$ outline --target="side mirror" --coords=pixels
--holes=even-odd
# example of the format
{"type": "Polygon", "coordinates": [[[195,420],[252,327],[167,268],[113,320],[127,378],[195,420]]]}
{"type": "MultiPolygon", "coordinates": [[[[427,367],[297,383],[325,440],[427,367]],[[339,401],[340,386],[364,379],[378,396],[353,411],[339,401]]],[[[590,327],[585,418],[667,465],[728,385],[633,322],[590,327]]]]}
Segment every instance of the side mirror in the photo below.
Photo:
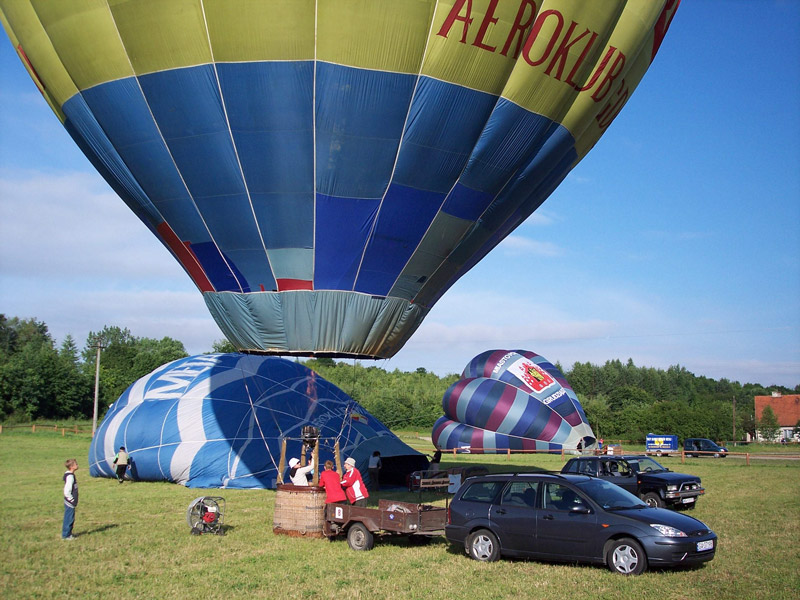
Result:
{"type": "Polygon", "coordinates": [[[570,513],[583,514],[590,514],[592,510],[582,504],[576,504],[570,508],[570,513]]]}

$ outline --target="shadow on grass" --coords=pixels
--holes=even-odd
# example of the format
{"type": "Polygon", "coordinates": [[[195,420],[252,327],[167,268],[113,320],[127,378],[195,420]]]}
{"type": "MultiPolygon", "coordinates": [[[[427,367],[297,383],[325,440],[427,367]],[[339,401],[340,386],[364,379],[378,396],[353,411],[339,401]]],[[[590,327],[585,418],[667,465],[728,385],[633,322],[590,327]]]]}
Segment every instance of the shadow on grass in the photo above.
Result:
{"type": "Polygon", "coordinates": [[[92,534],[101,532],[118,527],[118,524],[105,524],[81,533],[77,536],[81,537],[92,534]]]}

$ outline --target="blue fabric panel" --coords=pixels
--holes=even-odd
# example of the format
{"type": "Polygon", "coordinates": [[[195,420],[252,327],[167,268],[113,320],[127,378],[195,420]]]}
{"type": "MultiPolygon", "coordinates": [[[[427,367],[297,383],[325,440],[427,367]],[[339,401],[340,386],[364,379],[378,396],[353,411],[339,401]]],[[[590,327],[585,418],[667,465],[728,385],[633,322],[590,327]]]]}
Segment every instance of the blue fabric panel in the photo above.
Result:
{"type": "Polygon", "coordinates": [[[422,76],[419,81],[413,102],[409,113],[407,125],[398,159],[394,182],[423,189],[447,193],[463,171],[469,157],[497,100],[496,96],[422,76]],[[449,110],[441,110],[446,105],[449,110]]]}
{"type": "Polygon", "coordinates": [[[136,79],[128,78],[92,87],[83,92],[86,102],[142,188],[181,240],[193,242],[211,241],[209,235],[177,171],[150,113],[136,79]]]}
{"type": "Polygon", "coordinates": [[[231,129],[266,248],[311,248],[313,244],[314,218],[313,191],[313,62],[280,62],[276,63],[243,63],[221,64],[217,67],[231,129]]]}
{"type": "Polygon", "coordinates": [[[549,119],[531,112],[502,98],[498,102],[483,132],[474,149],[461,181],[466,186],[473,189],[482,190],[494,195],[498,193],[516,173],[531,157],[536,155],[541,147],[559,126],[549,119]]]}
{"type": "Polygon", "coordinates": [[[250,193],[313,193],[313,62],[279,62],[275,63],[244,63],[218,64],[217,68],[231,129],[250,193]]]}
{"type": "Polygon", "coordinates": [[[288,193],[272,194],[256,194],[251,191],[251,196],[255,212],[265,244],[268,249],[282,248],[305,248],[309,249],[313,247],[314,201],[313,192],[292,194],[288,193]]]}
{"type": "Polygon", "coordinates": [[[542,404],[539,404],[532,420],[528,424],[527,428],[519,433],[518,435],[535,439],[539,439],[553,412],[546,406],[542,404]]]}
{"type": "Polygon", "coordinates": [[[139,80],[149,107],[171,151],[176,164],[193,197],[244,193],[244,186],[225,117],[213,68],[206,65],[196,67],[159,72],[141,76],[139,80]]]}
{"type": "Polygon", "coordinates": [[[363,262],[355,286],[356,291],[379,295],[386,295],[418,245],[440,207],[444,196],[436,192],[428,192],[392,184],[389,189],[381,205],[376,225],[367,247],[363,262]]]}
{"type": "Polygon", "coordinates": [[[195,454],[190,467],[190,479],[194,487],[211,487],[215,485],[219,485],[220,477],[219,473],[228,473],[228,456],[230,448],[230,441],[224,439],[219,441],[207,441],[195,454]]]}
{"type": "Polygon", "coordinates": [[[486,424],[491,417],[499,400],[505,391],[505,386],[491,384],[487,386],[485,396],[472,415],[468,410],[467,418],[474,423],[486,424]]]}
{"type": "Polygon", "coordinates": [[[462,276],[476,264],[519,224],[538,208],[569,172],[575,163],[576,157],[573,138],[567,130],[559,126],[545,142],[542,148],[487,209],[481,218],[480,226],[475,228],[453,251],[444,270],[440,270],[435,279],[429,280],[414,300],[430,307],[462,276]]]}
{"type": "MultiPolygon", "coordinates": [[[[157,461],[163,477],[169,477],[171,473],[171,461],[181,439],[177,421],[177,410],[179,399],[163,402],[169,404],[171,409],[162,419],[158,419],[158,413],[155,414],[155,418],[148,420],[148,424],[142,423],[143,426],[150,426],[154,423],[162,424],[160,440],[159,441],[160,446],[157,461]]],[[[149,416],[150,414],[149,410],[142,413],[149,416]]],[[[158,401],[152,403],[157,405],[158,401]]]]}
{"type": "MultiPolygon", "coordinates": [[[[215,242],[236,268],[251,282],[271,281],[273,277],[267,264],[262,242],[256,226],[225,117],[213,68],[207,65],[144,75],[139,79],[151,110],[188,188],[199,208],[215,242]]],[[[241,282],[243,288],[248,286],[246,282],[241,282]]]]}
{"type": "Polygon", "coordinates": [[[264,252],[259,236],[242,236],[242,224],[249,224],[255,232],[253,213],[248,198],[244,193],[234,195],[222,195],[210,197],[205,196],[196,198],[197,205],[211,226],[215,241],[226,254],[235,249],[258,249],[264,258],[264,252]]]}
{"type": "Polygon", "coordinates": [[[471,189],[466,187],[458,182],[448,196],[441,211],[456,217],[471,221],[476,221],[491,203],[493,199],[492,194],[471,189]]]}
{"type": "Polygon", "coordinates": [[[113,146],[100,125],[91,113],[81,94],[76,94],[62,106],[66,119],[64,126],[98,171],[136,215],[152,229],[162,222],[163,218],[141,188],[113,146]]]}
{"type": "Polygon", "coordinates": [[[317,69],[317,89],[326,91],[316,97],[316,161],[317,192],[329,196],[356,198],[369,198],[382,197],[389,182],[413,90],[415,77],[411,75],[358,69],[319,62],[317,69]]]}
{"type": "MultiPolygon", "coordinates": [[[[190,248],[199,261],[216,291],[240,291],[240,284],[248,289],[241,291],[251,291],[244,276],[231,261],[226,261],[220,253],[216,245],[212,243],[191,244],[190,248]]],[[[274,285],[274,279],[272,286],[264,286],[271,290],[274,285]]]]}
{"type": "Polygon", "coordinates": [[[379,199],[333,198],[317,193],[317,223],[315,249],[314,289],[319,290],[329,289],[348,290],[352,289],[367,237],[376,215],[379,204],[379,199]]]}

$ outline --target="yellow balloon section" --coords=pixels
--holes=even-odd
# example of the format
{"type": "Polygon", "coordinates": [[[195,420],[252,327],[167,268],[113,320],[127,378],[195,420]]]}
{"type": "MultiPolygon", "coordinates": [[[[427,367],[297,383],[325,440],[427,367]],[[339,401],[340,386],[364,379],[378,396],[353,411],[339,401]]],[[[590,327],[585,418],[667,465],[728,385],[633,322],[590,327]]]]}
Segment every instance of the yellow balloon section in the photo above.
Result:
{"type": "Polygon", "coordinates": [[[678,5],[678,0],[393,0],[389,3],[372,0],[73,0],[66,2],[0,0],[0,18],[22,61],[71,136],[108,183],[172,253],[196,284],[222,331],[241,351],[387,358],[399,351],[440,296],[539,206],[600,137],[624,105],[652,61],[678,5]]]}

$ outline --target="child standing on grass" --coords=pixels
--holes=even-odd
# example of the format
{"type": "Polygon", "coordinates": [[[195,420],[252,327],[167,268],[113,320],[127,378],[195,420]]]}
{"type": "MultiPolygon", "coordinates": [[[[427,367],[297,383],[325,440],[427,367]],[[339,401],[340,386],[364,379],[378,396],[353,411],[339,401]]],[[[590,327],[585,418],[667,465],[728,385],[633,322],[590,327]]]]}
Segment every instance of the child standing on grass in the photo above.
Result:
{"type": "Polygon", "coordinates": [[[62,530],[62,539],[67,540],[73,540],[76,538],[72,534],[75,517],[75,512],[78,502],[78,486],[75,473],[78,469],[77,459],[72,458],[65,461],[66,471],[63,476],[64,485],[63,492],[65,509],[62,530]]]}

